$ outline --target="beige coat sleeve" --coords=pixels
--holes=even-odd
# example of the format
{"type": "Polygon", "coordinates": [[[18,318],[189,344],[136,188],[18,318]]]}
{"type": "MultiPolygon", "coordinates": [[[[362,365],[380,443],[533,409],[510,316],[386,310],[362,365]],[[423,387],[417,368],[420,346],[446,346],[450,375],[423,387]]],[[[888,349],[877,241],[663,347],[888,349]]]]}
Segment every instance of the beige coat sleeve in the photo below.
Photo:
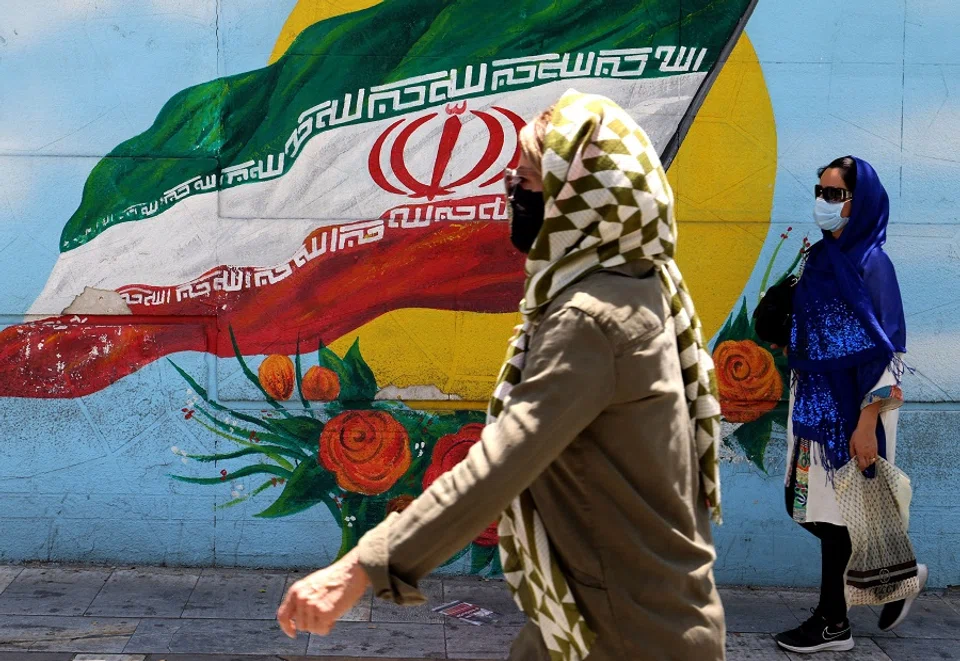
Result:
{"type": "Polygon", "coordinates": [[[422,603],[424,599],[416,587],[418,581],[470,542],[502,512],[610,403],[615,389],[614,350],[594,318],[575,308],[562,308],[543,320],[531,341],[521,383],[513,388],[499,421],[485,428],[481,441],[475,444],[463,461],[441,477],[399,515],[395,513],[359,541],[359,556],[378,597],[402,604],[422,603]]]}

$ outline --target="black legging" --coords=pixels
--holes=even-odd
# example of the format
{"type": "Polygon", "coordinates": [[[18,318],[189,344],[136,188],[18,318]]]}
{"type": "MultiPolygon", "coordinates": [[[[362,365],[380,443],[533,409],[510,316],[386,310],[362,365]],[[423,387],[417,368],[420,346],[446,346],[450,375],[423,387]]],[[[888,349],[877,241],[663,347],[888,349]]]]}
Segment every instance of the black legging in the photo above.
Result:
{"type": "Polygon", "coordinates": [[[852,551],[850,537],[846,527],[827,523],[815,522],[801,525],[820,539],[822,564],[820,600],[818,610],[833,626],[844,621],[847,617],[847,608],[845,600],[844,575],[852,551]]]}

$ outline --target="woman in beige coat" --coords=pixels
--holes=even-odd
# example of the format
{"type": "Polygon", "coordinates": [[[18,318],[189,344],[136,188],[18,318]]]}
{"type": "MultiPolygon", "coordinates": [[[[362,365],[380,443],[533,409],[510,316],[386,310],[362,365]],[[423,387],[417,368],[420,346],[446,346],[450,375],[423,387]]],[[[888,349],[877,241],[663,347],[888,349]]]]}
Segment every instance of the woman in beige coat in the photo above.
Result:
{"type": "Polygon", "coordinates": [[[504,575],[529,620],[513,645],[510,660],[715,660],[724,658],[724,618],[712,571],[714,556],[709,517],[720,518],[717,449],[719,418],[712,368],[692,303],[673,258],[676,234],[672,191],[647,136],[623,110],[608,99],[572,91],[521,131],[521,167],[505,174],[511,206],[511,242],[527,255],[523,325],[513,340],[491,404],[488,426],[465,460],[439,479],[402,513],[391,515],[342,560],[292,586],[277,616],[290,636],[298,629],[326,634],[371,583],[377,596],[401,604],[423,603],[416,583],[467,543],[499,516],[504,575]]]}

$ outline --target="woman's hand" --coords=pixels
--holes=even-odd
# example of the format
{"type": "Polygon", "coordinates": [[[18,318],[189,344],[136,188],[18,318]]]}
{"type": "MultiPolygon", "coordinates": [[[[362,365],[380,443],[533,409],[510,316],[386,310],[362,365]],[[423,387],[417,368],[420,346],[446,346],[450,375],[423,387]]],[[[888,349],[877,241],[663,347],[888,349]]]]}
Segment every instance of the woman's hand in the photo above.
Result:
{"type": "Polygon", "coordinates": [[[852,436],[850,443],[850,456],[856,458],[860,470],[864,471],[876,462],[878,454],[878,444],[876,432],[877,424],[880,408],[880,401],[862,409],[858,425],[852,436]]]}
{"type": "Polygon", "coordinates": [[[277,618],[281,628],[289,637],[295,638],[298,631],[327,635],[340,617],[349,611],[363,595],[370,583],[368,576],[359,563],[357,550],[353,550],[331,566],[313,573],[292,585],[278,611],[277,618]]]}

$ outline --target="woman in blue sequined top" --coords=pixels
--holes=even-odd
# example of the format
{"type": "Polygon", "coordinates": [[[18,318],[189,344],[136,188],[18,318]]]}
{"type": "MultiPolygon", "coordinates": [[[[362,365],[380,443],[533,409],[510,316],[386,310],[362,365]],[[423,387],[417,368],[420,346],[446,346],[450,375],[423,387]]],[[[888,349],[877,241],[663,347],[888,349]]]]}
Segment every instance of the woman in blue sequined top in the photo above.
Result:
{"type": "MultiPolygon", "coordinates": [[[[790,397],[786,478],[786,506],[790,517],[820,539],[822,567],[821,598],[810,619],[799,628],[777,635],[777,642],[786,649],[801,652],[851,649],[854,645],[844,594],[844,575],[851,553],[850,538],[839,509],[831,476],[853,458],[868,474],[877,457],[895,462],[898,410],[904,400],[900,386],[906,337],[902,300],[893,264],[883,248],[889,216],[889,200],[875,170],[866,161],[849,156],[837,159],[819,171],[820,179],[815,188],[814,219],[824,235],[809,251],[794,297],[794,321],[788,356],[793,376],[790,397]]],[[[911,603],[896,602],[886,607],[879,626],[889,629],[901,622],[911,603]]]]}

